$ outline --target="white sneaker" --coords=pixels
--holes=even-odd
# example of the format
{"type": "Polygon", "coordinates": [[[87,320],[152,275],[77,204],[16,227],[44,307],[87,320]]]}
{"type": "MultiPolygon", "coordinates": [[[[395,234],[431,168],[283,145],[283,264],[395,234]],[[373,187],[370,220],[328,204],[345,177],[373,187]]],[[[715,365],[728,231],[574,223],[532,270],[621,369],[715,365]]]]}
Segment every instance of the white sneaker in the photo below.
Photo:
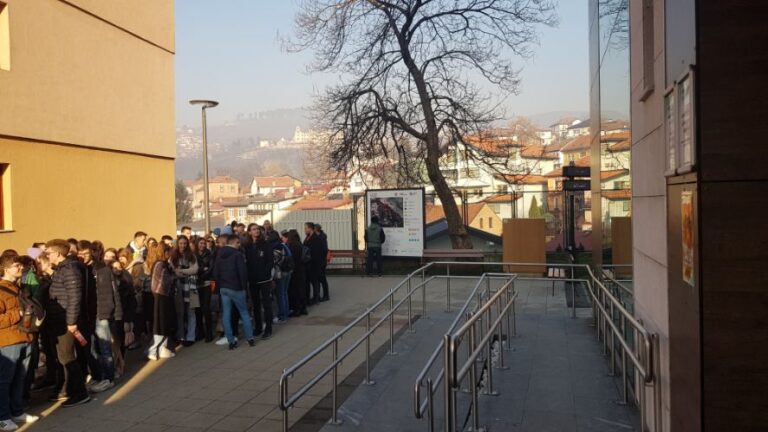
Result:
{"type": "Polygon", "coordinates": [[[105,391],[115,386],[114,382],[106,379],[105,380],[98,382],[92,386],[90,387],[90,391],[94,393],[99,393],[105,391]]]}
{"type": "MultiPolygon", "coordinates": [[[[227,341],[226,335],[215,342],[215,345],[224,346],[229,344],[228,339],[227,341]]],[[[235,338],[235,341],[237,341],[237,338],[235,338]]]]}
{"type": "Polygon", "coordinates": [[[158,357],[156,353],[150,353],[152,354],[148,354],[147,357],[149,360],[154,361],[158,360],[158,357]]]}
{"type": "Polygon", "coordinates": [[[18,429],[18,425],[11,420],[3,420],[1,421],[0,422],[0,431],[14,431],[18,429]]]}
{"type": "Polygon", "coordinates": [[[163,346],[160,350],[159,358],[164,359],[171,358],[175,357],[175,353],[171,350],[163,346]]]}
{"type": "Polygon", "coordinates": [[[39,420],[39,416],[31,415],[27,413],[23,413],[22,415],[18,416],[12,416],[12,420],[16,423],[23,423],[30,424],[35,422],[39,420]]]}

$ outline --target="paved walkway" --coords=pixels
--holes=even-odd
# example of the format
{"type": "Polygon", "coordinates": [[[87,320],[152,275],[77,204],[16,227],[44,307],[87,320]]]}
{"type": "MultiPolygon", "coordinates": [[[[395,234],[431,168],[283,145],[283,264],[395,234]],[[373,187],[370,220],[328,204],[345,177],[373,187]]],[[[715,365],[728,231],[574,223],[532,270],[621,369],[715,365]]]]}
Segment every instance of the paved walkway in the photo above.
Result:
{"type": "MultiPolygon", "coordinates": [[[[481,423],[491,431],[519,431],[542,432],[582,431],[599,432],[605,431],[628,432],[639,428],[635,409],[615,404],[621,396],[616,381],[608,375],[608,364],[596,339],[594,328],[590,326],[590,309],[578,309],[579,318],[570,319],[563,289],[559,288],[553,297],[549,284],[534,284],[517,281],[516,286],[520,293],[517,304],[517,337],[512,339],[512,352],[506,356],[507,370],[494,370],[494,387],[500,394],[496,396],[480,396],[481,423]]],[[[413,384],[416,377],[452,320],[441,310],[417,321],[415,334],[405,333],[396,343],[397,356],[385,356],[371,374],[377,383],[374,387],[360,386],[340,408],[341,426],[326,425],[321,432],[367,431],[372,432],[405,431],[422,431],[426,429],[426,420],[416,420],[413,413],[413,384]]],[[[468,419],[469,395],[460,391],[458,395],[458,427],[468,419]]],[[[436,430],[442,430],[444,416],[441,386],[435,400],[436,430]]],[[[442,366],[438,365],[432,371],[436,371],[442,366]]]]}
{"type": "MultiPolygon", "coordinates": [[[[102,431],[117,432],[131,430],[146,432],[157,431],[252,431],[265,432],[281,430],[281,412],[278,407],[278,381],[283,369],[291,365],[383,296],[401,277],[388,277],[371,279],[356,277],[335,277],[330,279],[332,300],[310,309],[310,316],[293,319],[287,324],[275,326],[273,338],[267,341],[259,341],[255,347],[242,346],[231,352],[225,347],[202,343],[183,349],[172,359],[148,362],[137,352],[129,352],[127,372],[115,389],[96,395],[93,401],[83,406],[65,409],[40,400],[48,393],[35,394],[29,412],[45,416],[38,422],[23,429],[35,431],[102,431]]],[[[291,422],[297,420],[328,393],[330,386],[329,380],[324,380],[291,410],[291,422]]],[[[327,362],[327,355],[311,364],[291,384],[292,391],[310,378],[310,373],[319,370],[323,360],[327,362]]],[[[356,354],[340,371],[342,378],[361,363],[362,357],[356,354]]],[[[382,331],[373,341],[374,348],[386,341],[387,331],[382,331]]],[[[407,321],[399,317],[395,322],[399,330],[407,321]]]]}

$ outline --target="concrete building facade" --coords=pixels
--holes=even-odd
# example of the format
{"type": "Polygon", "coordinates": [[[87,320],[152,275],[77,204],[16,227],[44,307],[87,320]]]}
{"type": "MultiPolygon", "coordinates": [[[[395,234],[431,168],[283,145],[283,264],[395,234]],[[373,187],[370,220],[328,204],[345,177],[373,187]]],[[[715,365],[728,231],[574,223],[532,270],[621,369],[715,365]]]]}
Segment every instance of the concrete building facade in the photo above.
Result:
{"type": "Polygon", "coordinates": [[[0,244],[2,248],[26,248],[33,242],[58,237],[99,239],[110,245],[120,246],[130,240],[134,231],[143,230],[157,236],[173,233],[175,223],[174,192],[175,124],[174,103],[174,5],[172,0],[1,0],[0,6],[0,55],[3,59],[0,71],[0,166],[2,177],[0,244]]]}

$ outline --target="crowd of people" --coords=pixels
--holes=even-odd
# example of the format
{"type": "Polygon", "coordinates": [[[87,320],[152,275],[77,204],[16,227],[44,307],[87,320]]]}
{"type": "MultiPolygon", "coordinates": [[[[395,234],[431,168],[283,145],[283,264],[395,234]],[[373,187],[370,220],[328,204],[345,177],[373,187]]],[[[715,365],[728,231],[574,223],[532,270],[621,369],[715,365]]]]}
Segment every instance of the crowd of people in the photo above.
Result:
{"type": "Polygon", "coordinates": [[[0,259],[0,431],[16,430],[19,423],[32,423],[39,418],[24,412],[31,391],[51,390],[49,401],[61,401],[64,408],[90,402],[90,395],[113,388],[125,371],[126,350],[143,349],[149,361],[174,357],[178,348],[204,341],[237,349],[241,340],[254,347],[257,339],[270,339],[274,325],[308,313],[308,307],[330,299],[326,268],[330,259],[327,238],[319,224],[305,223],[303,236],[296,230],[276,231],[270,222],[247,225],[234,221],[229,225],[204,236],[194,236],[190,227],[183,227],[177,239],[167,235],[158,240],[139,230],[123,249],[107,248],[99,240],[56,239],[32,245],[23,255],[14,250],[4,250],[0,259]]]}

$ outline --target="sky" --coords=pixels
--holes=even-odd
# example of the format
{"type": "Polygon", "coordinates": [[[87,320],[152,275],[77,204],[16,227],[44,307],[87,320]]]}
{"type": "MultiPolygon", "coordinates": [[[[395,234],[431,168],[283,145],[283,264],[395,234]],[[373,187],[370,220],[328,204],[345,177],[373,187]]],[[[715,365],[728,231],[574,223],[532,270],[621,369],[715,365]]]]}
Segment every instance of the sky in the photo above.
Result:
{"type": "MultiPolygon", "coordinates": [[[[332,75],[306,74],[306,66],[311,58],[311,53],[289,54],[281,49],[278,36],[291,36],[293,29],[293,18],[298,6],[297,0],[228,0],[213,2],[209,0],[178,0],[176,4],[176,125],[196,125],[200,120],[199,108],[192,108],[187,101],[191,99],[216,99],[221,105],[208,113],[208,123],[219,124],[236,118],[237,114],[285,108],[295,108],[309,105],[313,95],[337,79],[332,75]]],[[[541,28],[540,42],[532,59],[525,61],[516,60],[516,65],[522,67],[520,93],[506,100],[507,116],[529,115],[562,110],[587,112],[589,105],[587,0],[560,0],[558,9],[559,23],[555,28],[541,28]]]]}

